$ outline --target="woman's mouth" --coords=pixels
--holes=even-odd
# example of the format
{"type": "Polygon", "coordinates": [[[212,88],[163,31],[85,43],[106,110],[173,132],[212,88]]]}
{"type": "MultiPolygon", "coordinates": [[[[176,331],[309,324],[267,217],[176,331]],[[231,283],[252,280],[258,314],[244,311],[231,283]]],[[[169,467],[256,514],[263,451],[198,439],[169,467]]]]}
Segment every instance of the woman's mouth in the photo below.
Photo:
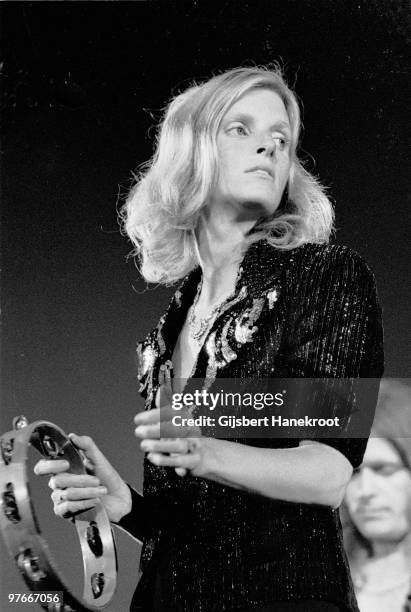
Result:
{"type": "Polygon", "coordinates": [[[257,168],[249,171],[248,172],[253,174],[264,179],[272,181],[273,179],[273,175],[267,170],[261,168],[257,168]]]}

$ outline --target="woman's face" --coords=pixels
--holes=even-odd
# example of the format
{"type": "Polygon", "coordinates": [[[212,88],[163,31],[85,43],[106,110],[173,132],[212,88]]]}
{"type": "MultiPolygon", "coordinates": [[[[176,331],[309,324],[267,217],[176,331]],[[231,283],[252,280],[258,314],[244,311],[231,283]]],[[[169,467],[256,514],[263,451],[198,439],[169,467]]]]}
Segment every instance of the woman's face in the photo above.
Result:
{"type": "Polygon", "coordinates": [[[290,146],[291,130],[288,115],[283,102],[278,94],[268,89],[255,89],[244,95],[228,110],[221,123],[217,136],[217,144],[219,159],[219,175],[217,187],[211,195],[211,203],[229,204],[255,212],[256,218],[273,214],[277,208],[288,180],[290,169],[290,146]]]}
{"type": "Polygon", "coordinates": [[[352,521],[363,536],[372,543],[379,542],[392,542],[401,541],[411,530],[411,473],[403,464],[396,450],[387,440],[379,438],[370,438],[362,466],[354,474],[347,488],[346,495],[346,502],[352,521]]]}

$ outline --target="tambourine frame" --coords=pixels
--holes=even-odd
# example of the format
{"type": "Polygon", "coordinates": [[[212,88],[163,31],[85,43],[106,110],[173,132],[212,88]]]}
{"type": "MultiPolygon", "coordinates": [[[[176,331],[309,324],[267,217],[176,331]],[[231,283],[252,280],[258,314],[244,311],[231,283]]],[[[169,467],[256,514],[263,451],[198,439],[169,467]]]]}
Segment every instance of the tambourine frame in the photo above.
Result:
{"type": "Polygon", "coordinates": [[[39,603],[48,612],[74,612],[97,611],[107,606],[111,601],[115,591],[117,578],[117,562],[115,544],[109,519],[101,503],[86,511],[76,514],[73,520],[80,542],[83,561],[84,582],[83,595],[81,600],[73,595],[62,577],[46,541],[41,533],[32,502],[28,483],[27,464],[29,446],[35,447],[45,459],[66,459],[70,465],[69,472],[76,474],[86,474],[81,456],[64,431],[53,423],[39,420],[29,424],[24,417],[16,417],[13,422],[14,429],[0,437],[0,527],[8,549],[28,587],[33,591],[63,592],[64,603],[39,603]]]}

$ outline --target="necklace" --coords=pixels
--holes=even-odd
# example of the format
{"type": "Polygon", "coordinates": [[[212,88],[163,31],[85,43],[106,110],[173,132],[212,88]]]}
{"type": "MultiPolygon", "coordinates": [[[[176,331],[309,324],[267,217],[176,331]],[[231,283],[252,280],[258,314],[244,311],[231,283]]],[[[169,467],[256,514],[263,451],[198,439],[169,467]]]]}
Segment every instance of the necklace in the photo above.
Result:
{"type": "Polygon", "coordinates": [[[200,294],[202,285],[201,281],[198,286],[197,292],[194,300],[189,312],[188,319],[189,332],[191,336],[197,343],[201,343],[209,328],[211,323],[218,311],[221,305],[226,298],[217,302],[217,303],[206,317],[200,317],[195,314],[195,310],[198,304],[200,294]]]}

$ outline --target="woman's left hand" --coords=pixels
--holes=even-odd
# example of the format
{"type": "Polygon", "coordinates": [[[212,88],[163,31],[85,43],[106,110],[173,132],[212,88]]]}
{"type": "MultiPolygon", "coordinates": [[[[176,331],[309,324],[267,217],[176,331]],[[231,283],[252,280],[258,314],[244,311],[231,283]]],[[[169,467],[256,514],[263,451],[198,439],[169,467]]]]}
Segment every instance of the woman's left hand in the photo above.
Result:
{"type": "Polygon", "coordinates": [[[136,415],[133,422],[136,424],[135,435],[142,440],[140,447],[143,451],[148,453],[147,458],[154,464],[160,466],[174,467],[177,474],[184,477],[188,471],[195,476],[203,476],[204,469],[205,438],[201,438],[201,429],[193,426],[174,426],[171,419],[177,414],[183,417],[192,418],[189,411],[176,411],[172,406],[172,385],[168,370],[164,368],[161,372],[161,384],[156,397],[156,408],[148,411],[144,411],[136,415]],[[178,437],[170,437],[175,435],[178,430],[178,437]]]}
{"type": "Polygon", "coordinates": [[[186,438],[170,439],[162,438],[158,440],[150,439],[143,439],[140,446],[142,450],[148,453],[147,458],[155,465],[167,467],[174,467],[176,472],[180,476],[184,476],[189,472],[195,476],[203,476],[203,468],[204,448],[203,439],[197,438],[186,438]]]}

